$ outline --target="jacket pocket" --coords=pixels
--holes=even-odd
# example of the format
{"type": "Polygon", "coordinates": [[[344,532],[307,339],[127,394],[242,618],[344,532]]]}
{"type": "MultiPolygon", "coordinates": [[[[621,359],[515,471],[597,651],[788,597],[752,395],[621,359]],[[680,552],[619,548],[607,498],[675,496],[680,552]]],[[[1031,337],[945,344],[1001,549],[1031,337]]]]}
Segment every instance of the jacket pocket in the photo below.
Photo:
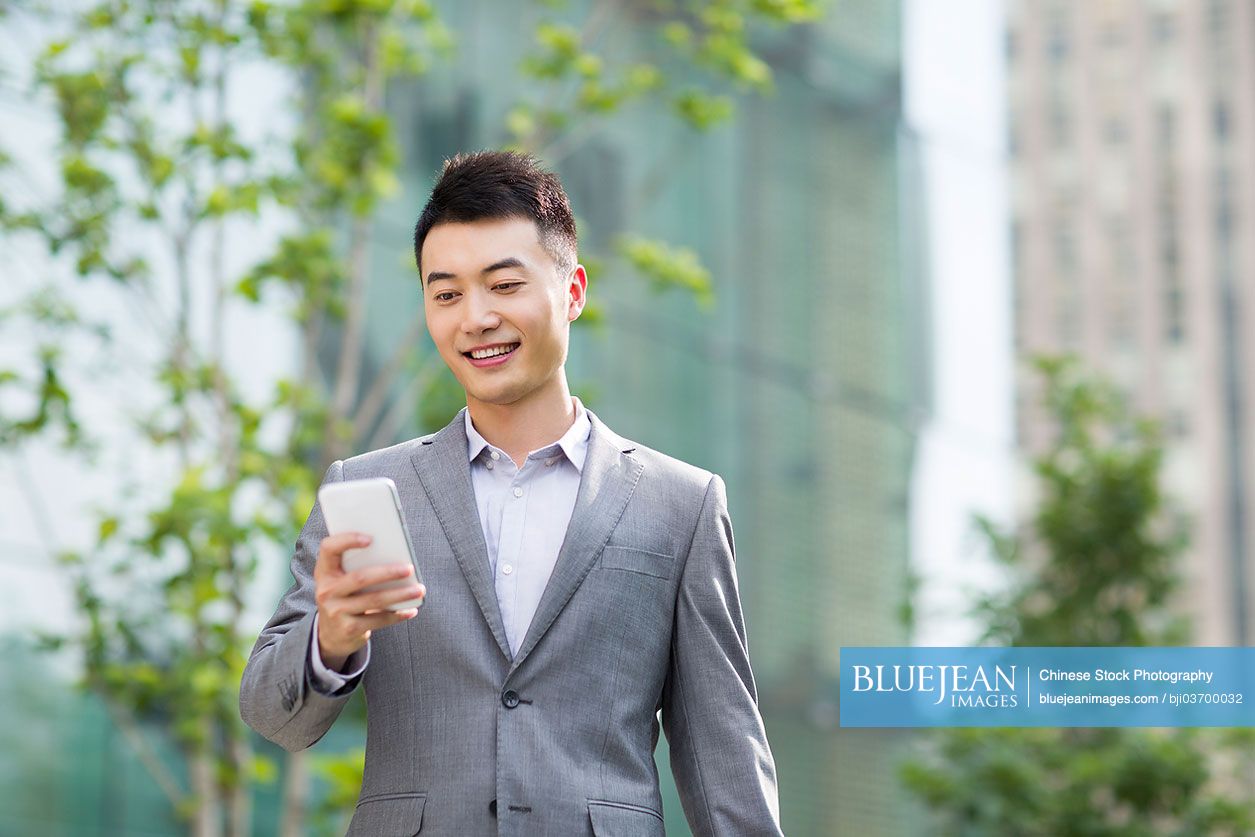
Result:
{"type": "Polygon", "coordinates": [[[397,793],[370,796],[359,800],[346,837],[412,837],[421,831],[426,794],[413,794],[397,793]]]}
{"type": "Polygon", "coordinates": [[[624,803],[588,800],[588,810],[593,832],[596,837],[665,837],[665,831],[661,815],[649,808],[624,803]]]}
{"type": "Polygon", "coordinates": [[[601,567],[608,569],[624,570],[669,580],[675,562],[673,556],[627,547],[606,545],[603,550],[601,560],[601,567]]]}

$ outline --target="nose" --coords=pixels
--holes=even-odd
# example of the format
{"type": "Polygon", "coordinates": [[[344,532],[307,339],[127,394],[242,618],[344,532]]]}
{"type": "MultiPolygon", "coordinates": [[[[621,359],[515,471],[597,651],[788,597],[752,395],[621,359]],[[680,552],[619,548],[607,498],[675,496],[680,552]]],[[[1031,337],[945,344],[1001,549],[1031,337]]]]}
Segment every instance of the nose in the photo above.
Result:
{"type": "Polygon", "coordinates": [[[463,311],[462,329],[465,334],[479,334],[500,327],[501,319],[499,315],[494,309],[492,298],[488,295],[476,292],[472,292],[467,294],[463,311]]]}

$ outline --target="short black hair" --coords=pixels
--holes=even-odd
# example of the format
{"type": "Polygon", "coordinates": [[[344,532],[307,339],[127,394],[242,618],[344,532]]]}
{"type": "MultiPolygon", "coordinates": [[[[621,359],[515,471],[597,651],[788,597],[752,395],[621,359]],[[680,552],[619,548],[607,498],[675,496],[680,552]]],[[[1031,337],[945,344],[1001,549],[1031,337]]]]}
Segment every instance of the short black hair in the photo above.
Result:
{"type": "Polygon", "coordinates": [[[422,280],[421,252],[424,241],[432,228],[441,223],[466,223],[484,220],[514,218],[530,219],[535,222],[541,244],[564,274],[574,268],[577,248],[576,226],[567,196],[558,177],[528,154],[512,151],[480,151],[458,154],[445,161],[439,178],[415,226],[414,235],[415,260],[422,280]]]}

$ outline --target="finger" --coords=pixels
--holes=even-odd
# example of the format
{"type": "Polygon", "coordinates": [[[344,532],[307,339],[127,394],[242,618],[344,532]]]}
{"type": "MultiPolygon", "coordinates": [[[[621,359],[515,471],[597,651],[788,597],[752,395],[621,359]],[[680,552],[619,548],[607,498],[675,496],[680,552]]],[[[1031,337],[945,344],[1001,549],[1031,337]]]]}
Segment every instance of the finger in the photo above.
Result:
{"type": "Polygon", "coordinates": [[[350,583],[350,576],[344,576],[319,583],[315,590],[315,599],[321,612],[325,612],[330,619],[345,615],[359,615],[365,612],[412,599],[424,599],[426,594],[425,586],[411,583],[398,587],[362,592],[350,583]]]}
{"type": "Polygon", "coordinates": [[[355,630],[366,633],[396,624],[414,618],[419,610],[411,608],[406,610],[398,611],[387,611],[354,617],[353,626],[355,630]]]}
{"type": "Polygon", "coordinates": [[[362,533],[352,532],[326,536],[320,543],[318,555],[315,567],[315,574],[337,574],[343,571],[342,566],[343,552],[351,548],[358,548],[366,546],[371,542],[370,536],[362,533]]]}
{"type": "Polygon", "coordinates": [[[391,581],[399,581],[408,576],[413,575],[414,568],[404,563],[395,563],[391,565],[364,567],[357,571],[334,576],[322,576],[314,579],[314,601],[318,602],[320,609],[338,612],[360,612],[344,605],[358,595],[373,595],[375,591],[371,591],[367,594],[360,593],[368,587],[391,581]]]}
{"type": "Polygon", "coordinates": [[[407,585],[399,588],[360,594],[339,599],[334,606],[346,613],[354,615],[360,615],[375,610],[382,610],[388,607],[399,603],[425,597],[425,591],[420,585],[407,585]]]}
{"type": "Polygon", "coordinates": [[[327,592],[336,597],[346,597],[354,595],[366,588],[379,583],[406,579],[414,574],[413,566],[407,563],[370,566],[348,573],[326,579],[327,592]]]}

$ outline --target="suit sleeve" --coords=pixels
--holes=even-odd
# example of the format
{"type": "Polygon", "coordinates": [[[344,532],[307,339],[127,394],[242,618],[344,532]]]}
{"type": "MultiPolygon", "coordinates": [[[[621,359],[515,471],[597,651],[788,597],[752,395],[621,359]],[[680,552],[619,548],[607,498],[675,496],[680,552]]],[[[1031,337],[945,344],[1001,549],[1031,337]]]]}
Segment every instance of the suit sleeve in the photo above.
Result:
{"type": "Polygon", "coordinates": [[[714,475],[707,488],[679,585],[669,671],[662,695],[662,722],[670,747],[671,766],[688,822],[696,835],[781,835],[775,767],[758,708],[735,572],[733,536],[723,481],[714,475]]]}
{"type": "MultiPolygon", "coordinates": [[[[342,688],[329,693],[316,688],[310,663],[310,654],[316,610],[313,573],[320,543],[328,535],[320,505],[316,502],[299,535],[291,564],[294,583],[281,600],[274,614],[261,632],[243,673],[240,695],[240,712],[244,721],[264,737],[292,752],[309,747],[322,737],[334,721],[361,679],[360,673],[346,682],[342,688]]],[[[322,484],[343,480],[342,461],[335,461],[328,469],[322,484]]]]}

